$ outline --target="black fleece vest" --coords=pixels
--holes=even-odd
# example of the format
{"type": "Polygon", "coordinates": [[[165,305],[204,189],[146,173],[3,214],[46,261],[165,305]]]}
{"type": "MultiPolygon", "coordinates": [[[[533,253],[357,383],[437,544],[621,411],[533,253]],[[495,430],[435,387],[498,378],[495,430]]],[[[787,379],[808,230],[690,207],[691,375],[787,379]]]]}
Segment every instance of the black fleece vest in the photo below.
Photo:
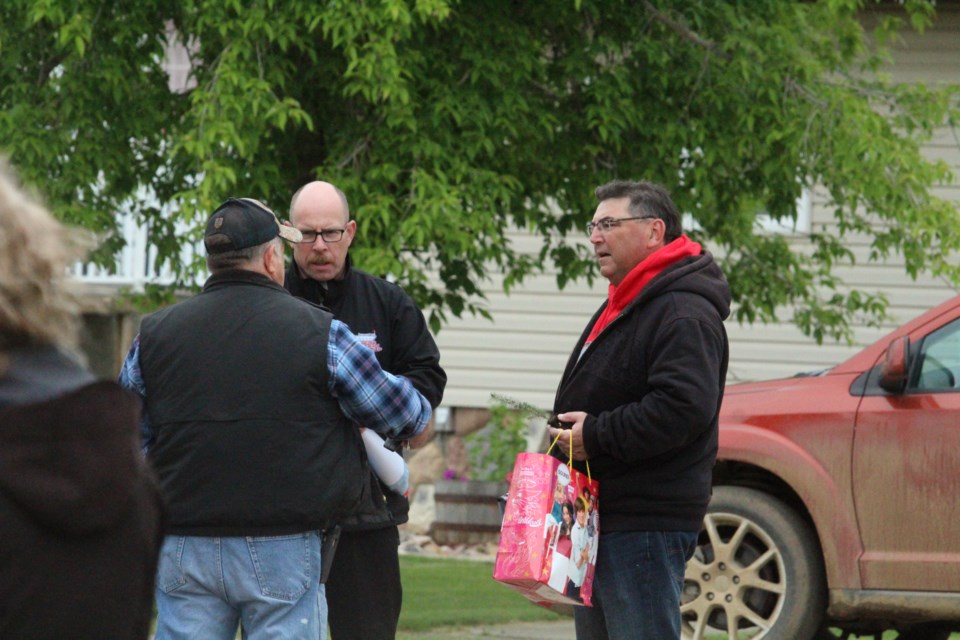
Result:
{"type": "Polygon", "coordinates": [[[358,430],[351,425],[328,390],[327,344],[332,316],[318,307],[294,298],[268,278],[249,272],[233,271],[212,276],[198,296],[149,316],[142,321],[140,362],[146,391],[147,413],[157,439],[148,455],[155,468],[170,507],[170,531],[177,534],[238,536],[273,535],[324,528],[357,506],[366,469],[358,430]]]}

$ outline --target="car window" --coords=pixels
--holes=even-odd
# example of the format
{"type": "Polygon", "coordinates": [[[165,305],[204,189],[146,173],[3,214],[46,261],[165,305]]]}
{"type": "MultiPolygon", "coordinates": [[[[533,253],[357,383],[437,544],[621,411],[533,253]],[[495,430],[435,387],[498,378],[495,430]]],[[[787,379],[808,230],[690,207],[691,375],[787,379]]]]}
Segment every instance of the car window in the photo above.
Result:
{"type": "Polygon", "coordinates": [[[958,390],[957,382],[960,377],[960,320],[956,320],[929,334],[922,342],[908,391],[915,392],[930,392],[958,390]]]}

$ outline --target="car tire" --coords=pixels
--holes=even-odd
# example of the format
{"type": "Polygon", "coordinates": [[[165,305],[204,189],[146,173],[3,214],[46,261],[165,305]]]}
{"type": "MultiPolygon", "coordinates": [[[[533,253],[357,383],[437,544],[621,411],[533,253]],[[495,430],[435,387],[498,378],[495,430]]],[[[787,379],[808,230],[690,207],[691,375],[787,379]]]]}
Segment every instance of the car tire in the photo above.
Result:
{"type": "Polygon", "coordinates": [[[719,632],[725,632],[730,640],[812,640],[820,627],[826,608],[826,583],[819,544],[811,526],[780,500],[755,489],[731,486],[719,486],[714,488],[694,557],[687,564],[681,608],[683,640],[698,640],[719,632]]]}

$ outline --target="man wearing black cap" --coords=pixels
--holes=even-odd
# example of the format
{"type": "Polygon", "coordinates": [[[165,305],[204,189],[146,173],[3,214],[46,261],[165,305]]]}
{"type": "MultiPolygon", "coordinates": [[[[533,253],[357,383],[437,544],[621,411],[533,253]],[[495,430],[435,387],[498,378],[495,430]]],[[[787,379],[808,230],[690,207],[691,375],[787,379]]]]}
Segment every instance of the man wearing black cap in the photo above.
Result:
{"type": "Polygon", "coordinates": [[[284,290],[283,240],[299,240],[298,230],[279,225],[274,214],[256,199],[228,199],[209,218],[204,239],[210,276],[198,296],[145,317],[121,371],[120,383],[143,397],[142,443],[169,503],[170,525],[161,552],[157,581],[157,640],[169,638],[234,639],[239,622],[245,638],[321,638],[326,626],[322,587],[318,582],[320,563],[320,531],[356,506],[366,472],[357,423],[388,437],[406,439],[423,432],[431,416],[430,404],[406,379],[383,372],[374,356],[346,327],[321,308],[295,298],[284,290]]]}

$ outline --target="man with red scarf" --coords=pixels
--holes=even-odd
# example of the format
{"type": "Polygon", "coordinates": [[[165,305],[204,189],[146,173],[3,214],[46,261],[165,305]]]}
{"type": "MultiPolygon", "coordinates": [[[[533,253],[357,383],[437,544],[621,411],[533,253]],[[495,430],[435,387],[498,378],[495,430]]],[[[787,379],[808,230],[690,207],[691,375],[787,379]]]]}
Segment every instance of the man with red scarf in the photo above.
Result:
{"type": "Polygon", "coordinates": [[[680,637],[680,602],[685,564],[692,556],[711,492],[711,475],[717,453],[718,417],[728,362],[728,342],[723,322],[729,314],[730,292],[725,277],[711,255],[682,233],[680,214],[666,189],[654,183],[615,181],[596,188],[599,205],[587,229],[602,275],[609,280],[608,298],[586,326],[566,366],[555,398],[554,412],[565,429],[550,428],[551,440],[560,434],[558,458],[572,457],[582,471],[587,460],[600,488],[599,537],[591,607],[575,607],[577,640],[663,640],[680,637]]]}

